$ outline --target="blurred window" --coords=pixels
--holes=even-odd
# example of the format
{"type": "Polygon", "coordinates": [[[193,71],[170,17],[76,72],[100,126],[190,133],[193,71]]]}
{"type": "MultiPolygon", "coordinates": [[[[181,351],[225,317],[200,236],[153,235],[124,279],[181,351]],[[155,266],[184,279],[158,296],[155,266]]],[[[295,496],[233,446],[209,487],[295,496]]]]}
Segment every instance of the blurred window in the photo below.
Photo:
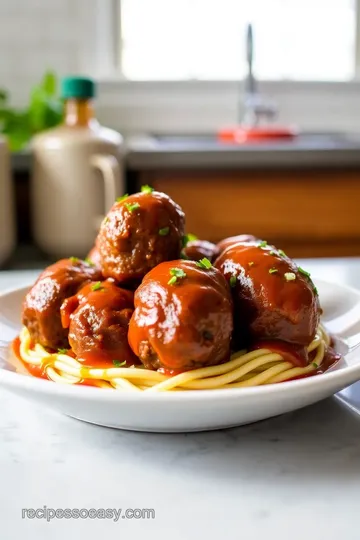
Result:
{"type": "Polygon", "coordinates": [[[224,80],[243,79],[246,73],[245,36],[247,23],[252,22],[254,30],[254,75],[260,79],[279,80],[292,80],[337,81],[353,79],[355,72],[356,27],[356,0],[121,0],[121,68],[124,76],[131,80],[224,80]]]}

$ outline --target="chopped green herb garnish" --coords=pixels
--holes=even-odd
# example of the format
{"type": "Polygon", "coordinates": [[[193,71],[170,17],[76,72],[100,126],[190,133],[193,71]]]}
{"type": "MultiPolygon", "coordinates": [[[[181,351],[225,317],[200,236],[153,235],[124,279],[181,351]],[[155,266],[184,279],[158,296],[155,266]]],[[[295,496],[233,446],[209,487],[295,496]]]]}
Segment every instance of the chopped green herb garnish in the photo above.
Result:
{"type": "Polygon", "coordinates": [[[319,367],[317,363],[316,362],[312,362],[312,366],[317,369],[319,367]]]}
{"type": "Polygon", "coordinates": [[[229,282],[230,286],[230,287],[234,288],[235,287],[237,282],[237,278],[236,275],[232,275],[230,278],[229,282]]]}
{"type": "Polygon", "coordinates": [[[132,212],[140,207],[140,204],[137,202],[133,203],[125,203],[125,205],[129,212],[132,212]]]}
{"type": "Polygon", "coordinates": [[[175,267],[170,269],[170,275],[174,276],[177,278],[184,278],[186,277],[186,273],[181,268],[177,268],[175,267]]]}
{"type": "Polygon", "coordinates": [[[298,271],[302,274],[309,278],[310,278],[311,274],[310,276],[310,273],[303,269],[304,268],[298,267],[298,271]]]}
{"type": "Polygon", "coordinates": [[[91,286],[91,290],[95,292],[96,291],[104,290],[103,289],[103,287],[101,282],[99,281],[95,283],[91,286]]]}
{"type": "Polygon", "coordinates": [[[198,239],[196,235],[189,233],[182,237],[182,243],[183,247],[187,247],[185,246],[189,243],[187,242],[193,241],[198,239]]]}
{"type": "Polygon", "coordinates": [[[285,273],[284,276],[287,282],[288,281],[292,281],[296,279],[296,274],[292,272],[287,272],[289,273],[285,273]]]}
{"type": "Polygon", "coordinates": [[[278,249],[278,254],[283,257],[286,257],[286,255],[284,251],[280,249],[279,251],[278,249]]]}
{"type": "Polygon", "coordinates": [[[204,269],[209,269],[213,266],[212,265],[209,259],[205,258],[202,258],[202,259],[196,262],[196,265],[201,268],[204,269]]]}
{"type": "Polygon", "coordinates": [[[250,267],[254,265],[254,263],[255,262],[251,261],[248,263],[249,267],[250,267]]]}
{"type": "Polygon", "coordinates": [[[152,187],[148,185],[145,185],[141,187],[141,192],[145,193],[149,193],[148,194],[153,192],[154,191],[154,187],[153,189],[152,187]]]}
{"type": "Polygon", "coordinates": [[[318,297],[318,290],[314,284],[313,290],[316,296],[317,295],[318,297]]]}
{"type": "Polygon", "coordinates": [[[59,353],[57,354],[62,354],[66,355],[68,351],[66,348],[59,348],[57,352],[59,353]]]}
{"type": "Polygon", "coordinates": [[[277,254],[277,252],[273,250],[271,252],[270,250],[270,255],[276,256],[277,254]]]}
{"type": "Polygon", "coordinates": [[[178,268],[174,267],[176,268],[171,268],[170,271],[171,278],[168,282],[169,285],[173,285],[178,282],[177,281],[178,279],[182,279],[186,277],[186,273],[180,268],[178,268]]]}
{"type": "Polygon", "coordinates": [[[122,367],[126,365],[126,361],[121,362],[118,360],[113,360],[113,364],[117,367],[122,367]]]}
{"type": "Polygon", "coordinates": [[[162,236],[167,236],[169,234],[170,228],[171,227],[166,227],[159,229],[159,235],[162,236]]]}
{"type": "Polygon", "coordinates": [[[269,274],[273,274],[278,272],[278,269],[274,268],[270,268],[269,270],[269,274]]]}
{"type": "Polygon", "coordinates": [[[79,260],[79,258],[75,257],[70,257],[69,261],[70,259],[71,264],[76,264],[79,260]]]}
{"type": "Polygon", "coordinates": [[[95,266],[95,264],[90,258],[86,257],[85,260],[86,263],[91,266],[95,266]]]}
{"type": "Polygon", "coordinates": [[[267,246],[267,241],[263,240],[265,241],[261,241],[258,245],[258,247],[262,248],[267,246]]]}
{"type": "Polygon", "coordinates": [[[124,195],[117,198],[116,197],[116,202],[122,202],[124,200],[129,197],[128,193],[124,194],[124,195]]]}

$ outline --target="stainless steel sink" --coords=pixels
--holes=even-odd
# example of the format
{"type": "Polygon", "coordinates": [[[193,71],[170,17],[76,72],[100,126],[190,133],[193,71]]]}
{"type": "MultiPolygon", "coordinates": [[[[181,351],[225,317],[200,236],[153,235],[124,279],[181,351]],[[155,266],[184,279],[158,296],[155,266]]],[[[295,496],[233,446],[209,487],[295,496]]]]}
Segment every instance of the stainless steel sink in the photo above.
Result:
{"type": "Polygon", "coordinates": [[[182,149],[191,150],[216,149],[223,148],[241,150],[241,148],[248,150],[252,148],[261,149],[269,148],[273,150],[278,147],[299,148],[308,147],[320,149],[329,148],[346,148],[360,145],[360,134],[356,135],[337,132],[305,132],[292,139],[286,140],[280,139],[251,142],[239,144],[233,143],[225,143],[218,140],[216,135],[204,134],[154,134],[149,136],[157,147],[161,147],[165,150],[173,150],[178,151],[182,149]]]}
{"type": "Polygon", "coordinates": [[[132,138],[127,141],[128,152],[127,157],[127,165],[130,169],[191,168],[209,169],[260,168],[269,168],[360,167],[360,134],[349,134],[338,132],[305,132],[290,140],[272,140],[242,144],[226,143],[220,142],[214,134],[152,134],[132,138]]]}

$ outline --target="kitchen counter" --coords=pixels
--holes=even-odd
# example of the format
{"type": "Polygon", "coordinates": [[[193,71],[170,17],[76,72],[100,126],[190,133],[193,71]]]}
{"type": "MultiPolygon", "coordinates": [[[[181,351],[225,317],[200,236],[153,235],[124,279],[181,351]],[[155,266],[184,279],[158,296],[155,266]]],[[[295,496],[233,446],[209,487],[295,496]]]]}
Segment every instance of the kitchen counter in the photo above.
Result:
{"type": "MultiPolygon", "coordinates": [[[[142,170],[178,168],[189,169],[199,168],[206,169],[230,169],[234,168],[255,169],[281,168],[338,167],[356,167],[360,165],[360,135],[353,134],[329,133],[305,133],[292,141],[239,145],[219,143],[213,135],[181,135],[143,136],[127,137],[126,142],[127,149],[126,156],[126,166],[128,170],[142,170]]],[[[12,166],[14,171],[21,172],[29,170],[31,165],[31,155],[27,151],[12,155],[12,166]]]]}
{"type": "Polygon", "coordinates": [[[360,165],[360,135],[326,134],[313,134],[304,134],[291,141],[279,142],[268,142],[240,145],[219,143],[215,137],[209,135],[189,136],[158,136],[134,137],[127,140],[128,153],[126,158],[126,162],[128,170],[177,169],[232,169],[236,168],[247,169],[311,168],[338,167],[355,167],[360,165]]]}
{"type": "MultiPolygon", "coordinates": [[[[0,536],[5,540],[19,540],[24,537],[30,540],[97,539],[101,536],[108,539],[185,540],[216,540],[220,538],[254,540],[268,538],[300,540],[318,538],[355,540],[359,539],[358,504],[360,493],[360,417],[334,397],[304,409],[253,425],[217,432],[186,434],[152,434],[125,432],[89,425],[57,414],[0,390],[0,472],[1,478],[0,503],[0,536]],[[155,510],[155,519],[121,519],[117,522],[107,519],[54,519],[48,523],[43,519],[21,519],[22,508],[43,508],[45,504],[49,508],[123,508],[147,508],[155,510]]],[[[339,259],[301,262],[313,275],[360,287],[360,259],[339,259]]],[[[37,272],[0,272],[0,289],[33,282],[37,272]]]]}

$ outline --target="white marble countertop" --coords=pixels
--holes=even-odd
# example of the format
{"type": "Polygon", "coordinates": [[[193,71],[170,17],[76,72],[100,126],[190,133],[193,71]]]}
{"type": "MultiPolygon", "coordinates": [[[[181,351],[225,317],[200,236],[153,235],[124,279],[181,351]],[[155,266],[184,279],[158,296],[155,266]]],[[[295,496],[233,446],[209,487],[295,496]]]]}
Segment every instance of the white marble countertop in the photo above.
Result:
{"type": "MultiPolygon", "coordinates": [[[[333,398],[296,412],[245,427],[216,432],[193,434],[152,434],[125,432],[90,425],[53,413],[0,389],[0,540],[60,540],[98,539],[101,534],[105,539],[188,540],[217,540],[221,538],[240,540],[274,539],[279,540],[332,539],[358,540],[360,525],[357,520],[360,495],[360,417],[333,398]],[[22,519],[22,509],[43,509],[44,505],[52,509],[151,508],[155,509],[155,519],[121,519],[117,522],[106,519],[22,519]]],[[[339,260],[306,263],[313,275],[360,287],[360,260],[339,260]]],[[[0,273],[0,289],[28,283],[36,274],[25,272],[0,273]]]]}

